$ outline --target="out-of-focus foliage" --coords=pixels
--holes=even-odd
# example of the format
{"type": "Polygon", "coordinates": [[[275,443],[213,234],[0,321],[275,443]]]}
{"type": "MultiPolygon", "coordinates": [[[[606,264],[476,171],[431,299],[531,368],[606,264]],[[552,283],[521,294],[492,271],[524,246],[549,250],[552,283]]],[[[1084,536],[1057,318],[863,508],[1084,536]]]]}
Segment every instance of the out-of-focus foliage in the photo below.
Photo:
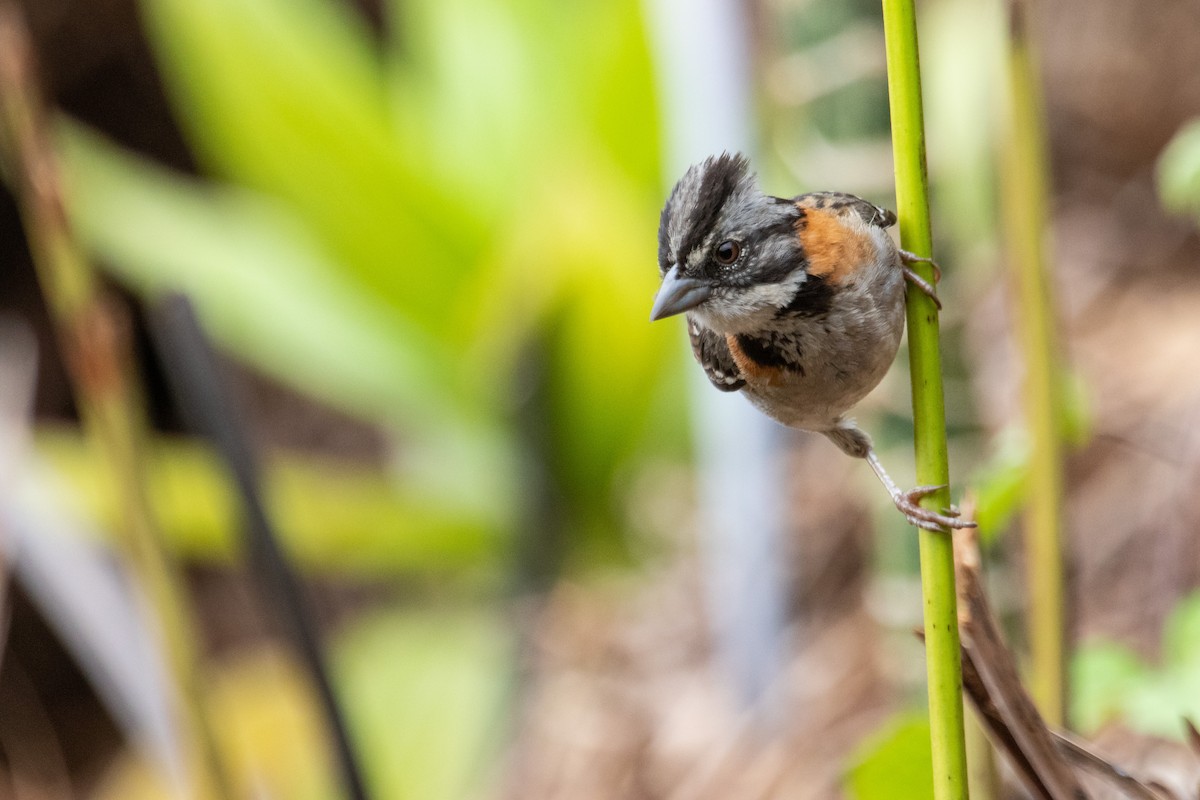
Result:
{"type": "MultiPolygon", "coordinates": [[[[270,512],[290,554],[303,566],[324,571],[376,576],[420,573],[445,577],[444,573],[494,573],[504,549],[492,515],[464,503],[455,505],[393,483],[372,470],[340,462],[293,456],[274,458],[266,465],[264,484],[270,512]]],[[[233,537],[238,513],[231,485],[217,458],[208,447],[182,439],[157,438],[147,447],[148,494],[164,532],[181,556],[222,560],[234,558],[240,546],[233,537]]],[[[72,497],[102,529],[115,530],[121,521],[120,509],[98,450],[73,432],[43,428],[35,439],[38,452],[72,488],[72,497]]]]}
{"type": "MultiPolygon", "coordinates": [[[[309,700],[310,695],[301,671],[279,652],[261,650],[223,669],[208,694],[208,705],[218,733],[218,745],[228,767],[230,783],[245,797],[267,789],[273,796],[312,800],[337,796],[336,784],[324,758],[322,720],[309,700]]],[[[114,768],[98,796],[101,800],[153,800],[173,796],[160,773],[132,754],[114,768]]]]}
{"type": "Polygon", "coordinates": [[[71,168],[72,204],[81,234],[94,246],[117,277],[149,297],[171,288],[187,291],[203,311],[205,324],[241,356],[318,397],[368,416],[402,415],[406,417],[463,414],[462,393],[445,393],[444,362],[433,358],[433,345],[373,297],[339,276],[338,269],[305,226],[283,206],[260,195],[228,185],[205,184],[168,171],[122,151],[83,129],[68,125],[62,142],[71,168]],[[410,380],[414,374],[431,376],[425,384],[410,380]]]}
{"type": "Polygon", "coordinates": [[[1200,719],[1200,594],[1193,594],[1181,602],[1173,611],[1163,628],[1161,657],[1157,665],[1148,664],[1128,648],[1112,642],[1094,642],[1081,647],[1072,662],[1072,718],[1079,730],[1086,733],[1093,732],[1109,721],[1119,720],[1139,732],[1177,738],[1184,734],[1182,718],[1200,719]]]}
{"type": "MultiPolygon", "coordinates": [[[[74,217],[88,242],[124,282],[149,297],[168,287],[190,290],[207,327],[223,346],[283,381],[368,419],[387,421],[403,434],[408,479],[433,482],[450,502],[478,503],[477,496],[514,498],[517,447],[509,420],[524,388],[514,384],[516,367],[531,348],[543,361],[545,446],[575,529],[614,531],[612,488],[653,429],[656,443],[682,439],[673,369],[674,331],[649,327],[645,313],[656,279],[653,258],[658,203],[657,130],[649,62],[636,2],[514,5],[497,0],[397,3],[383,43],[374,42],[356,17],[332,0],[225,0],[199,4],[182,0],[143,0],[151,38],[187,134],[205,167],[224,182],[204,185],[141,162],[79,132],[67,137],[74,217]]],[[[492,505],[499,527],[512,525],[514,503],[492,505]]]]}
{"type": "MultiPolygon", "coordinates": [[[[336,662],[341,693],[367,765],[369,782],[375,796],[405,800],[462,797],[472,790],[472,767],[480,764],[493,733],[508,675],[497,667],[507,662],[506,644],[494,620],[482,615],[449,612],[426,614],[387,612],[367,622],[340,643],[336,662]]],[[[209,688],[209,706],[237,795],[319,800],[340,795],[327,757],[327,737],[302,673],[284,655],[271,651],[260,651],[227,665],[209,688]]],[[[168,796],[153,769],[132,758],[117,768],[99,797],[114,800],[146,800],[168,796]]]]}
{"type": "MultiPolygon", "coordinates": [[[[659,203],[658,132],[650,64],[637,1],[556,3],[549,0],[396,0],[378,40],[347,5],[333,0],[142,0],[143,16],[170,98],[207,179],[188,178],[135,156],[70,123],[62,125],[70,215],[88,246],[124,285],[150,300],[170,288],[188,292],[205,327],[223,349],[306,394],[396,432],[392,479],[362,470],[335,475],[320,464],[278,465],[265,472],[274,516],[300,563],[323,567],[495,574],[504,563],[506,536],[528,512],[526,463],[536,453],[569,536],[610,546],[630,526],[618,496],[648,448],[680,448],[682,435],[678,328],[649,326],[659,203]]],[[[503,621],[493,617],[443,618],[426,611],[352,629],[333,656],[373,789],[383,798],[462,797],[488,761],[488,739],[510,663],[503,621]]],[[[303,686],[234,670],[228,706],[218,703],[218,730],[243,730],[261,746],[266,718],[298,731],[298,745],[264,762],[235,758],[281,797],[329,797],[330,778],[295,769],[326,747],[309,723],[279,717],[303,686]]],[[[153,448],[152,495],[169,529],[192,553],[227,551],[233,516],[228,488],[205,453],[164,444],[153,448]]],[[[101,516],[115,514],[85,450],[62,438],[42,440],[43,451],[72,478],[101,516]]],[[[143,797],[125,784],[111,796],[143,797]]]]}
{"type": "Polygon", "coordinates": [[[949,273],[977,269],[986,262],[984,255],[996,247],[998,233],[996,219],[996,181],[993,149],[1001,111],[996,100],[1002,90],[1005,23],[1001,3],[934,2],[923,5],[921,18],[922,74],[925,90],[933,200],[934,234],[949,245],[954,261],[946,264],[949,273]]]}
{"type": "MultiPolygon", "coordinates": [[[[976,470],[971,482],[976,494],[976,517],[983,540],[989,542],[1005,529],[1025,502],[1028,491],[1029,445],[1026,431],[1022,428],[1013,427],[1002,432],[991,458],[976,470]]],[[[1060,382],[1062,418],[1058,424],[1064,440],[1069,446],[1080,447],[1088,441],[1092,430],[1091,411],[1085,384],[1078,375],[1066,375],[1060,382]]]]}
{"type": "Polygon", "coordinates": [[[500,711],[513,674],[507,666],[512,663],[511,642],[502,621],[488,612],[427,610],[419,613],[386,613],[366,621],[340,643],[336,665],[349,716],[357,733],[370,781],[378,797],[408,800],[477,796],[479,787],[469,785],[478,779],[493,738],[505,733],[500,711]]]}
{"type": "Polygon", "coordinates": [[[1160,156],[1157,172],[1159,188],[1163,202],[1171,210],[1200,217],[1200,119],[1191,122],[1182,128],[1160,156]]]}
{"type": "Polygon", "coordinates": [[[846,788],[849,796],[857,800],[890,800],[901,797],[922,798],[933,797],[932,764],[929,720],[924,714],[903,713],[862,744],[851,758],[852,767],[846,777],[846,788]]]}

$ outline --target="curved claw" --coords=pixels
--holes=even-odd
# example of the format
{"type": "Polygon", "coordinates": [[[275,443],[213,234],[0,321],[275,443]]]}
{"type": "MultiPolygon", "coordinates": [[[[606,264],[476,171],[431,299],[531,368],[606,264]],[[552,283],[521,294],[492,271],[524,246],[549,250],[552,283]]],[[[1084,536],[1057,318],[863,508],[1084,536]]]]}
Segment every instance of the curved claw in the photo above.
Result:
{"type": "Polygon", "coordinates": [[[921,507],[919,503],[920,499],[945,487],[946,486],[923,486],[892,496],[896,506],[910,523],[925,530],[936,531],[953,528],[976,528],[976,522],[958,519],[959,513],[953,506],[945,514],[921,507]]]}
{"type": "Polygon", "coordinates": [[[907,266],[904,266],[903,273],[905,278],[933,301],[940,311],[943,307],[941,302],[936,293],[935,287],[907,266]]]}
{"type": "Polygon", "coordinates": [[[919,256],[909,251],[902,249],[897,249],[900,255],[902,260],[905,264],[918,263],[926,263],[930,265],[934,273],[934,284],[939,283],[942,276],[941,269],[933,258],[919,256]]]}

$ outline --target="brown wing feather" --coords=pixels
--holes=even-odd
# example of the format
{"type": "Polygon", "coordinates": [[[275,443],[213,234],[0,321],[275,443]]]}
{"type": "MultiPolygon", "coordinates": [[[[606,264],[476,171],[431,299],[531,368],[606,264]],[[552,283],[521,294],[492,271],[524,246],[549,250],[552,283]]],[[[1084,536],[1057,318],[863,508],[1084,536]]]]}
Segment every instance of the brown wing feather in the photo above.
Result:
{"type": "Polygon", "coordinates": [[[689,316],[688,329],[694,355],[703,368],[710,382],[719,390],[729,392],[740,390],[745,384],[744,378],[728,347],[725,337],[701,325],[689,316]]]}
{"type": "Polygon", "coordinates": [[[896,216],[892,211],[873,204],[854,195],[836,192],[816,192],[800,195],[792,199],[799,208],[813,208],[838,213],[857,213],[866,223],[887,229],[896,223],[896,216]]]}

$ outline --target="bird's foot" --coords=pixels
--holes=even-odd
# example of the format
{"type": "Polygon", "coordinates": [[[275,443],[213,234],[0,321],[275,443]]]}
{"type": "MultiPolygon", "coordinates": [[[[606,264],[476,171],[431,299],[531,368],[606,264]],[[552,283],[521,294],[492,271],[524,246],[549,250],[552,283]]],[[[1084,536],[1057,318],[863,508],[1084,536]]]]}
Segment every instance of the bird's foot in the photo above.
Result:
{"type": "Polygon", "coordinates": [[[941,269],[934,259],[927,257],[919,256],[909,251],[902,249],[898,249],[903,264],[922,263],[930,264],[934,272],[934,284],[939,283],[942,276],[941,269]]]}
{"type": "Polygon", "coordinates": [[[906,265],[903,269],[903,273],[906,279],[918,289],[932,300],[940,311],[943,307],[941,302],[937,295],[935,287],[906,265]]]}
{"type": "Polygon", "coordinates": [[[942,486],[921,486],[906,492],[897,492],[892,495],[894,503],[911,525],[934,532],[952,528],[976,528],[976,522],[959,519],[960,512],[953,506],[941,513],[920,506],[919,501],[924,497],[946,487],[942,486]]]}
{"type": "Polygon", "coordinates": [[[903,266],[902,270],[905,278],[917,288],[933,300],[940,311],[943,305],[937,295],[935,286],[941,279],[941,270],[933,259],[920,256],[900,248],[899,252],[903,266]],[[933,285],[909,266],[914,263],[929,263],[934,271],[934,280],[933,285]]]}

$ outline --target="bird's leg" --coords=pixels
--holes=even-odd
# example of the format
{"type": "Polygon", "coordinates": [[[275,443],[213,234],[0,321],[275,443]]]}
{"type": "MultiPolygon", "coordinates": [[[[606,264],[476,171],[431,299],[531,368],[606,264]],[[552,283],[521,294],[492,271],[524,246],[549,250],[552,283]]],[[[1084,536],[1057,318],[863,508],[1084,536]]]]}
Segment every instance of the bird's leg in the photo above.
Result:
{"type": "Polygon", "coordinates": [[[944,514],[919,506],[920,499],[942,488],[941,486],[921,486],[906,492],[902,491],[889,476],[875,453],[870,437],[851,420],[838,419],[834,427],[821,432],[848,455],[866,460],[888,492],[896,506],[911,524],[930,531],[938,531],[949,528],[976,527],[975,523],[957,519],[959,512],[952,507],[944,514]]]}
{"type": "Polygon", "coordinates": [[[925,294],[930,297],[941,311],[943,305],[937,295],[935,285],[941,278],[941,270],[933,259],[919,256],[902,249],[898,250],[902,263],[902,271],[906,279],[925,294]],[[909,265],[917,262],[930,264],[934,272],[934,285],[930,283],[914,271],[909,265]]]}
{"type": "Polygon", "coordinates": [[[967,528],[976,526],[975,522],[958,519],[959,512],[953,506],[945,513],[940,513],[919,506],[920,498],[939,490],[943,486],[919,486],[907,492],[902,491],[889,476],[872,447],[864,457],[891,496],[896,506],[904,515],[909,523],[926,530],[935,531],[952,528],[967,528]]]}

